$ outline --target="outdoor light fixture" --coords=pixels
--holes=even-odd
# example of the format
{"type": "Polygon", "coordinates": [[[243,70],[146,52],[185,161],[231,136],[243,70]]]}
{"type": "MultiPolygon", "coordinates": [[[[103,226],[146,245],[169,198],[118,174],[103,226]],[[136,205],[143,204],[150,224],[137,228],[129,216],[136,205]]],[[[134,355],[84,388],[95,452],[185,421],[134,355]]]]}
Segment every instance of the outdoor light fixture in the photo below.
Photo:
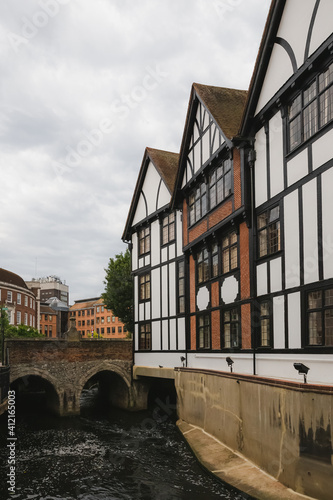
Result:
{"type": "Polygon", "coordinates": [[[186,358],[183,356],[181,356],[180,359],[183,364],[183,368],[185,366],[185,362],[186,358]]]}
{"type": "Polygon", "coordinates": [[[306,366],[302,363],[294,363],[294,367],[298,372],[299,374],[303,374],[304,378],[304,383],[307,383],[307,374],[309,370],[309,367],[306,366]]]}
{"type": "Polygon", "coordinates": [[[228,365],[229,368],[230,366],[230,370],[231,374],[233,372],[233,368],[232,366],[234,362],[229,356],[228,358],[227,356],[226,361],[228,365]]]}

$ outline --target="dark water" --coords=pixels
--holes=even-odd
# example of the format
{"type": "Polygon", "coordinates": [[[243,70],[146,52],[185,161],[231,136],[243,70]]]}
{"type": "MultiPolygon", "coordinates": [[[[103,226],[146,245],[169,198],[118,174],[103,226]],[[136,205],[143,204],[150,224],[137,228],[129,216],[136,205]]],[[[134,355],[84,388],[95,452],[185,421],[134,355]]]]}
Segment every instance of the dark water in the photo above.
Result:
{"type": "Polygon", "coordinates": [[[0,492],[0,499],[33,500],[75,499],[94,500],[170,500],[174,499],[195,500],[242,499],[246,497],[229,489],[203,471],[184,442],[175,425],[175,415],[167,410],[156,407],[147,412],[131,413],[114,409],[104,412],[92,408],[90,402],[95,397],[90,390],[85,397],[85,406],[80,417],[60,418],[42,414],[30,414],[17,407],[16,446],[16,485],[15,494],[9,494],[6,475],[8,471],[7,426],[7,415],[2,415],[0,423],[0,471],[1,475],[0,492]]]}

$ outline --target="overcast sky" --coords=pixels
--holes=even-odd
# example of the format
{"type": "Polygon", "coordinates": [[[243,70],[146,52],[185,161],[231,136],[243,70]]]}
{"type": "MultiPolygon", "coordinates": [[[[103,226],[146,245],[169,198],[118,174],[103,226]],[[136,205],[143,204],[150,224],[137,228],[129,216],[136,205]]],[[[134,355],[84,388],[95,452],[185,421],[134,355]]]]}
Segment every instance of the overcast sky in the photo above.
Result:
{"type": "Polygon", "coordinates": [[[0,148],[1,182],[0,206],[1,266],[27,279],[56,274],[69,285],[71,303],[78,299],[100,296],[104,289],[103,281],[109,258],[127,249],[121,238],[143,155],[146,146],[175,152],[179,151],[192,82],[241,89],[248,88],[269,7],[269,0],[0,0],[0,148]]]}

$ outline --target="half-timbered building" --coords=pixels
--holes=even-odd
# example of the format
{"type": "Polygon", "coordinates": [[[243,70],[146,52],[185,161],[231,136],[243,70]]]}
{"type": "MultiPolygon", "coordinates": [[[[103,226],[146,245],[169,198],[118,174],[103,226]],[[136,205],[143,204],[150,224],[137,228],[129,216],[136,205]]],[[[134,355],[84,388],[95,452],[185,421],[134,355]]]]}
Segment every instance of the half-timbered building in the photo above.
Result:
{"type": "Polygon", "coordinates": [[[171,209],[170,203],[178,168],[179,154],[148,148],[146,148],[123,236],[123,240],[131,242],[132,268],[134,280],[134,361],[136,365],[169,367],[182,366],[181,357],[185,357],[185,293],[184,260],[182,248],[182,232],[181,213],[171,209]]]}
{"type": "Polygon", "coordinates": [[[310,368],[309,378],[314,382],[332,383],[333,339],[333,228],[332,223],[333,193],[333,68],[332,3],[324,0],[273,1],[267,23],[249,91],[249,97],[241,131],[243,137],[252,137],[255,161],[250,163],[249,168],[253,168],[253,213],[254,225],[250,240],[253,249],[252,276],[257,304],[253,327],[255,331],[255,374],[295,379],[294,362],[301,362],[310,368]]]}
{"type": "Polygon", "coordinates": [[[243,149],[239,149],[237,136],[247,95],[246,91],[194,84],[192,88],[181,148],[178,174],[173,199],[173,206],[183,211],[183,249],[186,263],[187,295],[187,367],[227,370],[226,359],[233,353],[232,361],[242,365],[242,371],[251,373],[251,321],[249,255],[249,236],[247,214],[248,195],[245,188],[246,176],[243,149]]]}

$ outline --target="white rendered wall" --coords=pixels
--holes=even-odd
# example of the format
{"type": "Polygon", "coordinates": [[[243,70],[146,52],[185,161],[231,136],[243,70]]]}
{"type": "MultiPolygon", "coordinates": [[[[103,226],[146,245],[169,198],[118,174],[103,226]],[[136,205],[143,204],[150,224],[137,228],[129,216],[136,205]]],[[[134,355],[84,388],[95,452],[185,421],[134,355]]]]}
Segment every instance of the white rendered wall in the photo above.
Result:
{"type": "Polygon", "coordinates": [[[255,145],[257,158],[255,164],[255,206],[258,207],[267,200],[267,170],[266,147],[266,135],[264,129],[265,128],[261,128],[256,135],[256,140],[255,145]]]}
{"type": "Polygon", "coordinates": [[[300,285],[300,273],[299,250],[299,219],[298,196],[298,191],[296,190],[291,193],[284,198],[284,232],[285,254],[285,270],[286,288],[294,287],[300,285]]]}
{"type": "Polygon", "coordinates": [[[284,173],[283,168],[284,164],[283,153],[283,130],[281,113],[279,111],[269,122],[269,140],[270,162],[270,196],[272,197],[281,192],[284,188],[284,173]]]}
{"type": "Polygon", "coordinates": [[[321,175],[322,184],[322,212],[323,234],[323,257],[324,279],[328,279],[333,277],[333,193],[332,189],[333,183],[333,168],[331,168],[321,175]]]}
{"type": "Polygon", "coordinates": [[[304,253],[303,257],[304,277],[304,284],[318,281],[319,277],[318,262],[318,230],[317,207],[317,180],[313,179],[302,187],[303,205],[303,243],[304,253]]]}

